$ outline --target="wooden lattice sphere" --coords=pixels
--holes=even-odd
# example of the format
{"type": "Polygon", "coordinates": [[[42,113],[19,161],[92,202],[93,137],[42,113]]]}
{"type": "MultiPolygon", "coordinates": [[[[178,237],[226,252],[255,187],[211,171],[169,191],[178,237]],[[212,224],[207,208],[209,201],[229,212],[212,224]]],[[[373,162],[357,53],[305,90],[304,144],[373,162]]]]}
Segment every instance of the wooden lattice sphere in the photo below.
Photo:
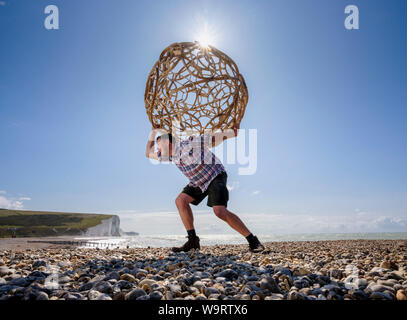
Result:
{"type": "Polygon", "coordinates": [[[145,103],[147,114],[151,123],[172,133],[183,132],[190,132],[203,133],[209,130],[218,131],[232,128],[242,120],[248,100],[248,90],[244,79],[233,60],[224,53],[212,46],[202,46],[197,42],[182,42],[170,45],[163,51],[149,74],[145,91],[145,103]]]}

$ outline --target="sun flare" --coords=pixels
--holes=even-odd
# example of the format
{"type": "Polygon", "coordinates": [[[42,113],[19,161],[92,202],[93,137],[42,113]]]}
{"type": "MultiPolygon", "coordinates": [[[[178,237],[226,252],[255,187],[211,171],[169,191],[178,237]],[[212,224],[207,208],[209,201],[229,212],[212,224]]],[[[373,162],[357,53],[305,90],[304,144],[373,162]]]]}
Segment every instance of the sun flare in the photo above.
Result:
{"type": "Polygon", "coordinates": [[[202,34],[197,37],[197,39],[198,43],[203,47],[207,48],[208,47],[212,44],[213,46],[213,41],[209,34],[202,34]]]}
{"type": "Polygon", "coordinates": [[[206,22],[202,28],[201,28],[196,32],[195,33],[194,40],[196,40],[202,47],[207,48],[211,45],[215,45],[216,39],[216,34],[212,27],[211,29],[206,22]]]}

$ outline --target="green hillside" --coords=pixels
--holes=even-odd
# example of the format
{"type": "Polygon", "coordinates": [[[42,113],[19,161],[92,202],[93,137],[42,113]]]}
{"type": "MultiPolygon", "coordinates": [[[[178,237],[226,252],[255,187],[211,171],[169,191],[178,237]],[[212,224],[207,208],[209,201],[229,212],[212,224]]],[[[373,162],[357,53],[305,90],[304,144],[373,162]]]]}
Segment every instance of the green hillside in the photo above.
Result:
{"type": "Polygon", "coordinates": [[[74,235],[79,235],[87,229],[101,223],[101,221],[113,217],[113,215],[99,214],[90,214],[59,212],[31,211],[0,209],[0,238],[17,237],[38,237],[51,236],[74,235]]]}

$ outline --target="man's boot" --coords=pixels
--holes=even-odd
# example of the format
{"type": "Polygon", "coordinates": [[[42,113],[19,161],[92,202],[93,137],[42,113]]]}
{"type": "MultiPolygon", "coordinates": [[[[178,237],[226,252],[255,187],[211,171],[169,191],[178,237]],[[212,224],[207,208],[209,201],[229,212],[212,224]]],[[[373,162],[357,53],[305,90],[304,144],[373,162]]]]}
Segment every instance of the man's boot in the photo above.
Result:
{"type": "Polygon", "coordinates": [[[200,249],[200,240],[198,236],[187,236],[188,240],[183,246],[179,247],[173,247],[172,250],[174,252],[180,252],[184,251],[185,252],[189,251],[192,249],[200,249]]]}

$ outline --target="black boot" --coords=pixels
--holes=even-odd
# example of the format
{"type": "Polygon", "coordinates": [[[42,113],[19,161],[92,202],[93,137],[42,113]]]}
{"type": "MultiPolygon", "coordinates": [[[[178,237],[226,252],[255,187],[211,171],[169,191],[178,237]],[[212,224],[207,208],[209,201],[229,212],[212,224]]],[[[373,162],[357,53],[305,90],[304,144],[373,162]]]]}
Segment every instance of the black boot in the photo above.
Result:
{"type": "Polygon", "coordinates": [[[183,246],[179,247],[173,247],[172,250],[174,252],[180,252],[184,251],[186,252],[191,250],[192,249],[200,249],[200,244],[199,242],[200,240],[198,236],[187,236],[188,240],[183,246]]]}
{"type": "Polygon", "coordinates": [[[261,252],[265,250],[265,248],[260,242],[257,237],[258,236],[255,236],[250,240],[249,245],[249,250],[254,253],[256,253],[261,252]]]}

